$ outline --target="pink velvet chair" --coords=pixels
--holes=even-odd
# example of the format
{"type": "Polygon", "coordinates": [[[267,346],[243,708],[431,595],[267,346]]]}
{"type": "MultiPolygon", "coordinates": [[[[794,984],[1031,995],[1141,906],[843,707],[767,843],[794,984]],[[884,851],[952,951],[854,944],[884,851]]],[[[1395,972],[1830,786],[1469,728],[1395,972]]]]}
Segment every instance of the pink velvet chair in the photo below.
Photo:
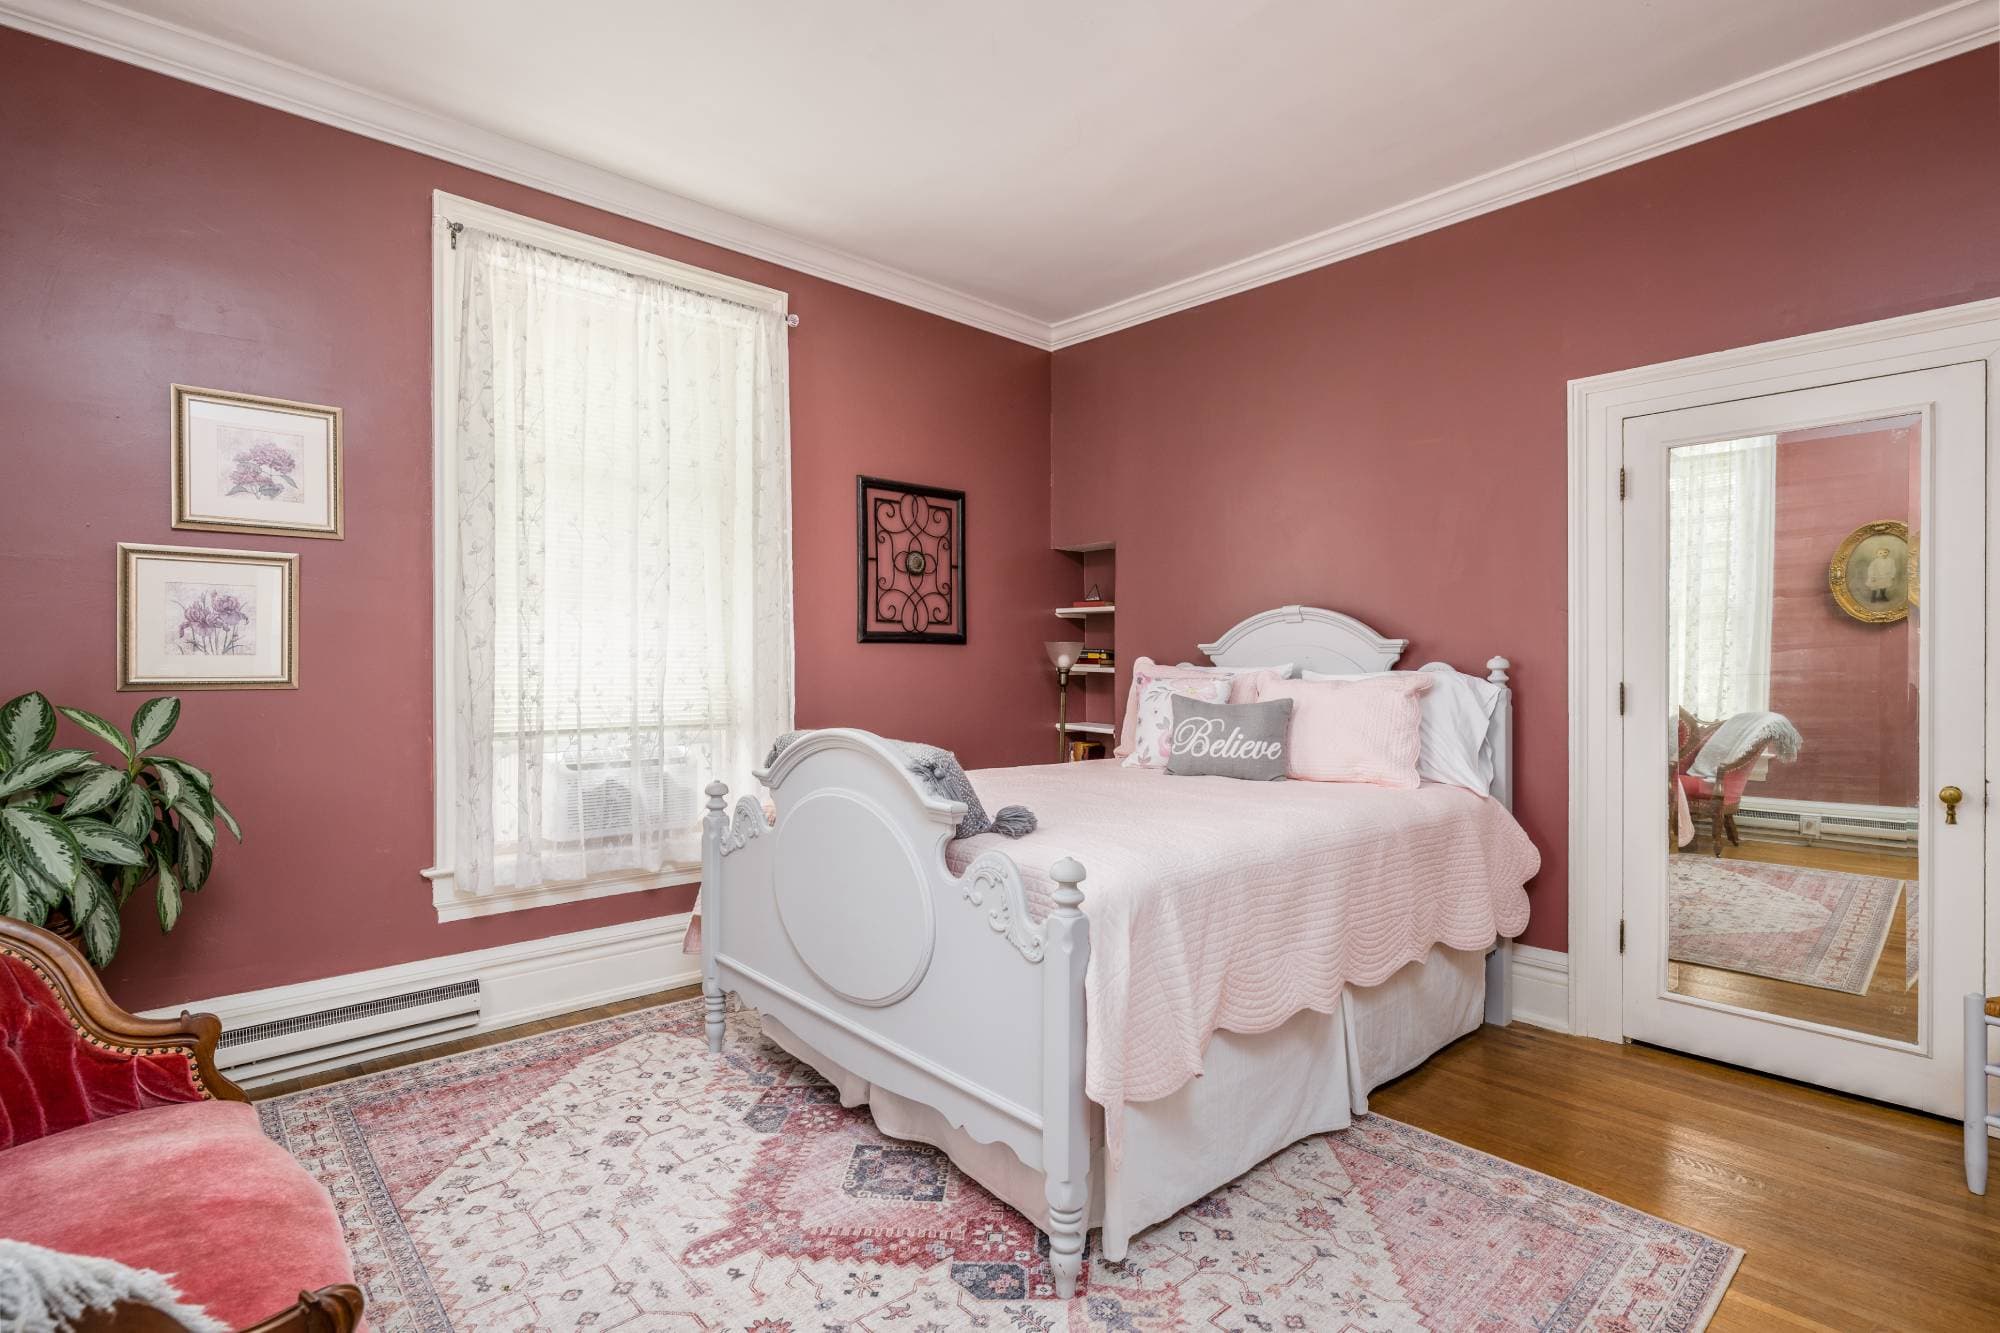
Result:
{"type": "Polygon", "coordinates": [[[1710,826],[1713,854],[1720,857],[1725,836],[1732,847],[1741,843],[1734,819],[1754,769],[1772,744],[1766,740],[1730,764],[1718,768],[1713,782],[1689,772],[1702,747],[1720,726],[1722,721],[1700,722],[1684,708],[1679,710],[1677,753],[1673,778],[1687,798],[1690,812],[1697,820],[1706,818],[1710,826]]]}
{"type": "MultiPolygon", "coordinates": [[[[98,1256],[168,1274],[187,1300],[232,1326],[264,1333],[347,1333],[360,1327],[362,1302],[332,1199],[311,1175],[263,1133],[245,1094],[213,1066],[220,1025],[213,1016],[184,1014],[177,1020],[141,1020],[113,1004],[82,955],[50,931],[0,916],[0,1201],[0,1236],[68,1253],[98,1256]]],[[[120,1305],[82,1327],[137,1331],[181,1327],[157,1311],[120,1305]]]]}

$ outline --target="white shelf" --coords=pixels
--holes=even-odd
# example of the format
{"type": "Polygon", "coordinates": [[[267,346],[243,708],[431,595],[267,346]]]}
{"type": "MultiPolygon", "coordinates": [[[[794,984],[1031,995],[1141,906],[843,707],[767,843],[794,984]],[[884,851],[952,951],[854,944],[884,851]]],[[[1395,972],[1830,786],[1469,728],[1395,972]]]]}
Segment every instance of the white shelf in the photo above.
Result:
{"type": "Polygon", "coordinates": [[[1070,668],[1071,674],[1115,674],[1116,666],[1092,663],[1075,665],[1070,668]]]}
{"type": "Polygon", "coordinates": [[[1067,724],[1066,730],[1073,733],[1108,736],[1114,734],[1116,729],[1112,724],[1106,723],[1080,722],[1067,724]]]}
{"type": "Polygon", "coordinates": [[[1068,619],[1082,619],[1092,615],[1109,614],[1115,612],[1115,605],[1108,603],[1102,606],[1086,607],[1065,607],[1055,609],[1054,614],[1058,617],[1068,619]]]}

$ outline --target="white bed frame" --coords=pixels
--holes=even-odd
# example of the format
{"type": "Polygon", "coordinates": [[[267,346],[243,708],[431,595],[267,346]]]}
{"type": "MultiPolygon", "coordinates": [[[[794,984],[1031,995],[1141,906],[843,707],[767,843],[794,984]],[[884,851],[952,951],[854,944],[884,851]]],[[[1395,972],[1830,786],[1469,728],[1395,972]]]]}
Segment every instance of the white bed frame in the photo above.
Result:
{"type": "MultiPolygon", "coordinates": [[[[1007,854],[988,850],[956,877],[946,867],[945,845],[966,807],[928,794],[884,741],[866,732],[834,728],[804,735],[756,777],[770,789],[778,813],[773,825],[754,796],[740,798],[731,817],[723,783],[708,784],[703,846],[703,985],[709,1048],[721,1051],[727,991],[775,1018],[817,1050],[868,1082],[932,1108],[980,1143],[1000,1142],[1047,1177],[1050,1258],[1060,1296],[1073,1296],[1081,1266],[1090,1197],[1091,1130],[1085,1091],[1085,972],[1091,944],[1082,905],[1085,867],[1067,856],[1052,867],[1054,907],[1041,922],[1030,921],[1020,874],[1007,854]]],[[[1288,605],[1249,617],[1203,650],[1217,666],[1248,667],[1291,663],[1320,672],[1352,674],[1389,670],[1407,647],[1338,612],[1288,605]]],[[[1512,807],[1512,707],[1505,659],[1495,657],[1486,678],[1504,690],[1491,729],[1497,798],[1512,807]]],[[[1508,1023],[1508,941],[1499,941],[1486,962],[1486,1020],[1508,1023]]]]}

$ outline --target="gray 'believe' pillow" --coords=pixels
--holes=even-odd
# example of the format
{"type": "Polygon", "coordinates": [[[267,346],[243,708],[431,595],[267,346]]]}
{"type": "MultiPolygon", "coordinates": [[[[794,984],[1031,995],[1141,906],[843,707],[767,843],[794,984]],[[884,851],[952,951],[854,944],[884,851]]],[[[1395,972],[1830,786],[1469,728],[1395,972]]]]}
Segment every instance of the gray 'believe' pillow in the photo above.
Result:
{"type": "Polygon", "coordinates": [[[1173,723],[1166,773],[1177,776],[1216,776],[1255,781],[1273,781],[1286,779],[1286,747],[1293,700],[1287,699],[1242,704],[1209,703],[1178,695],[1172,699],[1173,723]]]}

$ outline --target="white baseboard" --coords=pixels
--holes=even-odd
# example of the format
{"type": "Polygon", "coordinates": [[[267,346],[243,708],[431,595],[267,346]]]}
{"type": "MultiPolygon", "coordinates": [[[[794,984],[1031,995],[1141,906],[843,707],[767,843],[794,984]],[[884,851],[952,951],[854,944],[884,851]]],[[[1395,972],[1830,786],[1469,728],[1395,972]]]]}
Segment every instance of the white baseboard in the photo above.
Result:
{"type": "Polygon", "coordinates": [[[1510,972],[1512,999],[1512,1017],[1514,1021],[1565,1033],[1572,1031],[1569,1016],[1569,961],[1567,953],[1517,944],[1513,948],[1510,972]]]}
{"type": "Polygon", "coordinates": [[[317,1063],[295,1064],[260,1077],[255,1070],[231,1070],[224,1047],[222,1070],[247,1086],[493,1030],[698,982],[700,959],[681,953],[691,915],[683,913],[204,1000],[148,1011],[148,1017],[173,1017],[183,1010],[217,1014],[226,1031],[287,1020],[398,995],[471,981],[480,983],[477,1019],[446,1032],[391,1036],[361,1052],[347,1050],[317,1063]]]}

